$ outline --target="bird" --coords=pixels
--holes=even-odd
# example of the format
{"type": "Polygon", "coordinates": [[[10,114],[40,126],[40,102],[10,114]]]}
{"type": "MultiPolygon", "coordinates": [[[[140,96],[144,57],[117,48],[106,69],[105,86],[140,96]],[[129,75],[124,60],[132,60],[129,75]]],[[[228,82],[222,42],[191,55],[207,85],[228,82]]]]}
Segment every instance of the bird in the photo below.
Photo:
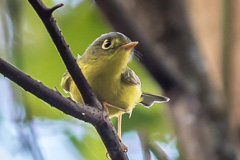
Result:
{"type": "MultiPolygon", "coordinates": [[[[142,91],[140,79],[132,69],[128,67],[128,64],[135,51],[134,47],[139,43],[136,41],[131,41],[128,37],[123,34],[119,32],[109,32],[102,35],[92,42],[86,50],[82,56],[78,56],[77,63],[86,79],[96,96],[103,106],[107,111],[110,118],[114,117],[118,117],[118,135],[121,141],[121,130],[122,114],[127,113],[131,114],[136,104],[141,104],[148,108],[152,106],[155,102],[159,103],[164,102],[168,102],[170,99],[164,96],[156,95],[145,92],[142,91]]],[[[63,75],[61,82],[61,86],[62,86],[65,92],[69,92],[73,100],[80,103],[84,104],[81,94],[75,84],[71,76],[67,70],[63,75]]],[[[125,151],[129,149],[122,143],[125,151]]]]}

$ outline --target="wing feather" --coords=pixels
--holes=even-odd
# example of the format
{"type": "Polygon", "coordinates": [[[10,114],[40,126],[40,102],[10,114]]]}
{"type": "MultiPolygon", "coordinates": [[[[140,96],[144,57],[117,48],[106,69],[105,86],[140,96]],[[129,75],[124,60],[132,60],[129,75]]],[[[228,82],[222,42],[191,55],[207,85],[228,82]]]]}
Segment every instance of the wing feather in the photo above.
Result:
{"type": "Polygon", "coordinates": [[[61,81],[61,85],[63,88],[65,92],[70,92],[70,86],[72,79],[68,71],[66,71],[63,76],[61,81]]]}
{"type": "Polygon", "coordinates": [[[122,82],[123,82],[130,85],[139,85],[141,84],[139,79],[138,77],[133,70],[131,70],[128,66],[122,74],[121,73],[121,78],[122,82]]]}

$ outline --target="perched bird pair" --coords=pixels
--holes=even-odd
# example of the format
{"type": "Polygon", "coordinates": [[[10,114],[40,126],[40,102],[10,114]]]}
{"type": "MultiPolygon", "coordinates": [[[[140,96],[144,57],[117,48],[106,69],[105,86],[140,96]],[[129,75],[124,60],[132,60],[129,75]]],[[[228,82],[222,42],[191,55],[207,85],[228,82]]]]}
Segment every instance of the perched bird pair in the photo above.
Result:
{"type": "MultiPolygon", "coordinates": [[[[132,42],[129,38],[122,34],[118,32],[110,32],[102,35],[98,38],[90,45],[82,56],[77,59],[77,62],[90,86],[99,100],[108,111],[110,118],[118,115],[118,134],[121,140],[121,121],[123,113],[131,113],[135,105],[139,103],[143,105],[148,108],[155,102],[165,102],[169,101],[169,98],[163,96],[153,95],[148,93],[142,92],[140,80],[133,70],[130,69],[127,65],[133,52],[133,48],[139,43],[137,42],[132,42]]],[[[70,75],[68,71],[66,71],[63,76],[61,84],[65,91],[70,93],[73,99],[79,103],[83,103],[82,97],[70,75]]],[[[123,145],[126,150],[127,150],[127,146],[123,145]]]]}

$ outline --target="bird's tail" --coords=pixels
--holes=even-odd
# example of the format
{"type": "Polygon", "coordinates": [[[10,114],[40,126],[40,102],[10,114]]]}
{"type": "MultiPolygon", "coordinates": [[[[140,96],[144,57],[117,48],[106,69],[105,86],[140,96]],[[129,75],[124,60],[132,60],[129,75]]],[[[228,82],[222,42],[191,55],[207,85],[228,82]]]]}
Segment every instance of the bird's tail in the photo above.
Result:
{"type": "Polygon", "coordinates": [[[154,103],[158,103],[167,102],[170,100],[168,97],[155,95],[147,93],[145,93],[143,92],[141,96],[142,100],[141,102],[138,102],[143,105],[147,108],[151,107],[154,103]]]}

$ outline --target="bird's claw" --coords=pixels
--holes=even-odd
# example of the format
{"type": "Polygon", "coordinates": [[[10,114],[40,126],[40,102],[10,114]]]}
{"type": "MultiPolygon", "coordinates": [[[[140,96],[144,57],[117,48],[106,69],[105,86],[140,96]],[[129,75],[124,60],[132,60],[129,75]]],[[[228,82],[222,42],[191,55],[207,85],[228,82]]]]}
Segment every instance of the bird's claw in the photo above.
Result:
{"type": "Polygon", "coordinates": [[[124,152],[128,152],[128,147],[122,143],[122,144],[124,151],[124,152]]]}

